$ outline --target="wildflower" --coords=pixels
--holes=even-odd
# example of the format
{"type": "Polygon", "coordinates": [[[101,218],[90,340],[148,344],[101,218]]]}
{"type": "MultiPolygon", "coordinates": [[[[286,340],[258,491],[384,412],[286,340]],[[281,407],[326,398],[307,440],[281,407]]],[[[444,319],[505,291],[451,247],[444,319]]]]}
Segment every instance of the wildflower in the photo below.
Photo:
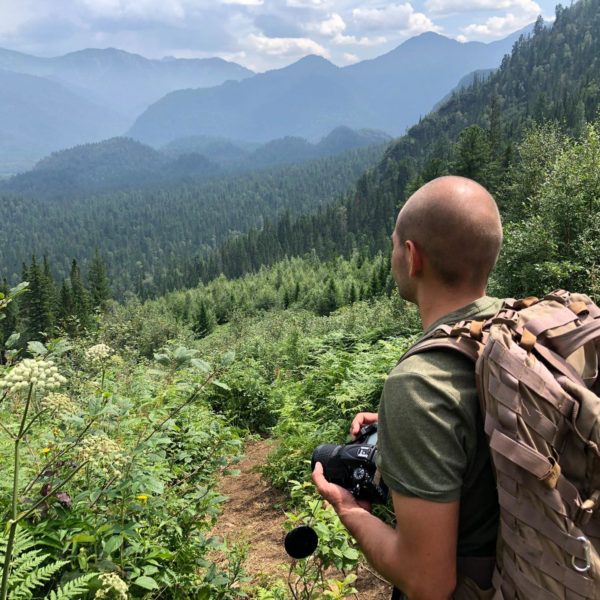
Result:
{"type": "Polygon", "coordinates": [[[93,346],[88,349],[85,354],[87,359],[94,363],[101,363],[106,361],[113,353],[113,349],[105,344],[101,343],[93,346]]]}
{"type": "Polygon", "coordinates": [[[148,501],[149,497],[148,495],[144,494],[140,494],[136,496],[136,499],[145,504],[148,501]]]}
{"type": "Polygon", "coordinates": [[[7,389],[10,393],[14,393],[24,390],[28,390],[33,384],[37,391],[42,393],[48,391],[56,389],[66,382],[66,379],[58,373],[58,369],[53,362],[49,360],[33,359],[25,359],[17,364],[0,382],[0,389],[7,389]]]}
{"type": "Polygon", "coordinates": [[[128,584],[115,573],[103,573],[98,576],[102,583],[101,588],[96,591],[95,598],[98,599],[110,599],[127,600],[128,584]]]}
{"type": "Polygon", "coordinates": [[[42,454],[47,454],[51,452],[51,449],[48,447],[44,447],[41,451],[42,454]]]}
{"type": "Polygon", "coordinates": [[[42,407],[61,414],[73,414],[77,412],[77,405],[73,402],[69,396],[59,393],[53,392],[46,395],[42,402],[42,407]]]}
{"type": "Polygon", "coordinates": [[[90,436],[82,441],[79,450],[80,457],[82,461],[89,461],[91,467],[98,471],[106,477],[117,477],[121,475],[121,468],[126,464],[126,458],[120,445],[103,433],[99,433],[90,436]]]}

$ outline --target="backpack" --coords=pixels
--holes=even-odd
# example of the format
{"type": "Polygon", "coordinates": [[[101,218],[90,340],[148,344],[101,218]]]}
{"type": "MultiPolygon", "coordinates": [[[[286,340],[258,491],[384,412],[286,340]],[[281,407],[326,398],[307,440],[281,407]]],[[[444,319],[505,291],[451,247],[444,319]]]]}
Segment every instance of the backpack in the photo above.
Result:
{"type": "Polygon", "coordinates": [[[500,509],[500,522],[492,591],[484,592],[461,576],[455,598],[489,598],[496,600],[600,600],[600,380],[598,373],[600,350],[600,309],[585,295],[558,290],[540,300],[532,297],[521,300],[506,299],[499,313],[487,321],[462,321],[453,326],[441,325],[412,347],[403,357],[433,349],[448,348],[460,352],[474,361],[478,393],[496,479],[500,509]]]}

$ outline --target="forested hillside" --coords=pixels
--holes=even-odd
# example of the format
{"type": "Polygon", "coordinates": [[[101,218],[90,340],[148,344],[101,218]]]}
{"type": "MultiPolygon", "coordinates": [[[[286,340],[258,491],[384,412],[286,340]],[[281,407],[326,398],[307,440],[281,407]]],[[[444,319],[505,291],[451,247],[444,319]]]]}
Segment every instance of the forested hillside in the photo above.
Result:
{"type": "Polygon", "coordinates": [[[362,173],[379,161],[383,152],[383,146],[374,146],[302,164],[147,189],[122,190],[90,196],[59,199],[52,201],[9,195],[0,198],[0,277],[5,277],[12,283],[21,279],[21,264],[33,254],[39,257],[47,255],[58,283],[68,275],[72,258],[77,259],[84,271],[96,248],[100,249],[106,263],[115,293],[119,296],[129,289],[145,297],[180,287],[185,280],[186,258],[198,252],[218,245],[230,237],[254,227],[261,227],[265,221],[287,212],[295,216],[337,200],[347,192],[362,173]]]}
{"type": "Polygon", "coordinates": [[[355,131],[345,127],[338,127],[315,145],[302,138],[285,138],[271,141],[265,144],[246,144],[217,138],[193,137],[176,140],[160,151],[129,138],[117,137],[95,143],[85,144],[53,153],[38,162],[34,168],[0,183],[0,193],[5,192],[48,200],[80,198],[106,191],[148,188],[175,184],[184,180],[188,182],[282,165],[299,163],[340,154],[351,150],[387,143],[391,138],[382,132],[367,130],[355,131]]]}
{"type": "MultiPolygon", "coordinates": [[[[503,207],[524,205],[529,197],[531,185],[509,185],[509,175],[519,169],[529,169],[532,161],[538,164],[532,151],[522,158],[514,147],[536,122],[557,121],[567,134],[583,135],[586,121],[596,117],[600,100],[600,8],[597,2],[584,0],[567,9],[558,6],[556,22],[548,28],[539,20],[531,36],[522,36],[500,68],[484,80],[476,77],[471,85],[458,91],[436,111],[428,115],[390,146],[377,168],[361,177],[354,193],[342,201],[291,221],[286,215],[265,229],[229,240],[220,248],[200,258],[195,267],[195,278],[210,279],[222,271],[231,277],[287,256],[300,255],[314,248],[322,259],[348,254],[355,248],[366,248],[372,253],[388,248],[389,235],[401,202],[421,184],[437,176],[451,173],[475,179],[491,189],[503,207]]],[[[541,156],[547,156],[549,149],[537,144],[541,156]]]]}

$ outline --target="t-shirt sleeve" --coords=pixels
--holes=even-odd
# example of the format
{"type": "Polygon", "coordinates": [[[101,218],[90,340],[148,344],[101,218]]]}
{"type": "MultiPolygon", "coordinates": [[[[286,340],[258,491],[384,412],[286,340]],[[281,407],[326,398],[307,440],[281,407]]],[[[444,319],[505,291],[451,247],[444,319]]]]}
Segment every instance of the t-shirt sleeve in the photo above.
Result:
{"type": "Polygon", "coordinates": [[[475,411],[474,400],[465,396],[464,389],[474,389],[474,376],[472,363],[466,369],[463,357],[456,357],[455,365],[443,370],[427,369],[415,371],[423,357],[418,356],[408,359],[392,372],[386,381],[380,403],[378,431],[378,464],[385,483],[393,490],[403,495],[441,502],[448,502],[460,498],[464,477],[469,465],[474,435],[467,435],[474,426],[475,411]]]}

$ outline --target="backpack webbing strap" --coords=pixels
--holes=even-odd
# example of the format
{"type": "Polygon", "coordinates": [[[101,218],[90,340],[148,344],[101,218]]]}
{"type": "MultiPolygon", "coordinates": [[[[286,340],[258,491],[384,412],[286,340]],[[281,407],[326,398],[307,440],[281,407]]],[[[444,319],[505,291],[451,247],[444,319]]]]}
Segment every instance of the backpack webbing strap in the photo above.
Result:
{"type": "Polygon", "coordinates": [[[416,354],[433,349],[451,349],[459,352],[474,362],[477,362],[482,345],[478,342],[469,338],[461,336],[462,337],[428,337],[418,342],[413,346],[401,357],[400,362],[416,354]]]}
{"type": "MultiPolygon", "coordinates": [[[[563,585],[584,598],[593,598],[595,591],[595,585],[594,581],[582,576],[571,568],[559,564],[549,555],[536,550],[522,538],[520,534],[507,525],[506,521],[501,518],[501,533],[504,543],[521,559],[529,563],[545,574],[554,579],[561,582],[563,585]]],[[[506,550],[503,556],[503,561],[506,556],[506,550]]]]}
{"type": "Polygon", "coordinates": [[[556,471],[557,464],[553,464],[549,459],[536,452],[529,447],[519,443],[505,435],[500,430],[495,430],[492,435],[490,441],[490,448],[505,457],[518,466],[532,474],[539,480],[545,482],[551,489],[555,487],[557,478],[556,471]]]}
{"type": "MultiPolygon", "coordinates": [[[[554,408],[568,419],[572,414],[574,403],[564,391],[559,384],[553,385],[550,380],[545,379],[538,373],[531,368],[524,365],[523,362],[514,356],[499,343],[494,343],[489,353],[488,359],[494,362],[513,377],[516,382],[521,382],[531,389],[535,391],[548,402],[552,404],[554,408]]],[[[561,359],[561,367],[567,366],[572,369],[570,366],[561,359]]],[[[547,349],[536,344],[535,350],[547,349]]]]}
{"type": "Polygon", "coordinates": [[[578,315],[566,307],[562,307],[556,309],[552,316],[548,317],[541,317],[528,322],[524,327],[537,337],[551,329],[563,326],[578,319],[578,315]]]}
{"type": "Polygon", "coordinates": [[[575,350],[596,339],[600,336],[600,318],[588,321],[579,327],[572,330],[552,338],[550,342],[559,355],[565,358],[571,355],[575,350]]]}
{"type": "Polygon", "coordinates": [[[583,532],[575,529],[575,536],[568,533],[558,527],[548,520],[545,515],[534,509],[531,504],[520,502],[519,499],[510,494],[499,484],[498,491],[500,505],[513,517],[519,521],[532,528],[556,544],[558,547],[563,548],[572,556],[585,561],[587,557],[585,549],[581,542],[578,538],[583,535],[583,532]]]}
{"type": "MultiPolygon", "coordinates": [[[[506,552],[503,558],[503,576],[507,576],[515,582],[527,595],[527,600],[560,600],[557,596],[545,589],[540,587],[537,583],[527,577],[519,570],[514,562],[506,552]]],[[[498,571],[495,571],[493,581],[495,589],[501,589],[502,584],[504,583],[498,571]]],[[[512,595],[502,596],[502,599],[507,598],[514,598],[514,591],[512,595]]]]}

